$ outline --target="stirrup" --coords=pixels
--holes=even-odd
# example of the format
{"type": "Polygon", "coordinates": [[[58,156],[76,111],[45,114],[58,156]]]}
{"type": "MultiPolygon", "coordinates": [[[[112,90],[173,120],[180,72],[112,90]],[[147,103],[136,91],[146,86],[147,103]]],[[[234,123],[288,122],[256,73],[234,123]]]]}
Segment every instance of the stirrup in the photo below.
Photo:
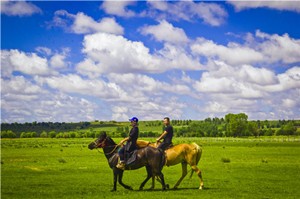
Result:
{"type": "Polygon", "coordinates": [[[115,166],[119,169],[124,170],[125,168],[125,163],[124,162],[120,162],[115,166]]]}

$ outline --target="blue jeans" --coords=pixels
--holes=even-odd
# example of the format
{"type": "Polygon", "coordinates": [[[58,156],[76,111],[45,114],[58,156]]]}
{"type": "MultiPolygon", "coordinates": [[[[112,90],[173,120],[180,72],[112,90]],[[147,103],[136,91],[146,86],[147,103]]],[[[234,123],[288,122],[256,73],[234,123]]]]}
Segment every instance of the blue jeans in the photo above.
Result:
{"type": "Polygon", "coordinates": [[[120,159],[120,161],[124,161],[125,159],[125,147],[122,147],[118,152],[120,159]]]}

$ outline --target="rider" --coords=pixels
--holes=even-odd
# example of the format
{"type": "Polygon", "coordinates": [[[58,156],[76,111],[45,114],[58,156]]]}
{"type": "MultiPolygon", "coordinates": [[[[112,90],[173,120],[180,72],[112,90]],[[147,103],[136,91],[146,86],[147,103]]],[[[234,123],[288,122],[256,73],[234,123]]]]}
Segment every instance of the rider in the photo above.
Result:
{"type": "Polygon", "coordinates": [[[125,138],[118,144],[121,145],[125,142],[126,142],[125,146],[124,146],[118,151],[120,159],[119,163],[115,166],[118,168],[124,170],[125,168],[125,153],[128,154],[133,151],[137,149],[136,142],[138,138],[139,131],[138,124],[138,118],[136,117],[134,117],[128,120],[132,123],[131,124],[132,128],[130,132],[128,137],[125,138]]]}
{"type": "Polygon", "coordinates": [[[165,126],[164,131],[159,138],[156,139],[157,144],[161,139],[164,139],[162,143],[158,146],[158,149],[162,149],[163,151],[167,148],[172,145],[173,129],[174,128],[170,125],[170,121],[169,117],[165,117],[163,121],[163,122],[165,126]]]}

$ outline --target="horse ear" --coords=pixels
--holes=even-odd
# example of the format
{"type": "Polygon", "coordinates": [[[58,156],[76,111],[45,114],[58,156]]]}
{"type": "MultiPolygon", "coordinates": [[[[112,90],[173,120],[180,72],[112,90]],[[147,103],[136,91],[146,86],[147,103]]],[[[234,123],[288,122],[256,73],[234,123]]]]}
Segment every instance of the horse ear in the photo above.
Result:
{"type": "Polygon", "coordinates": [[[107,137],[107,136],[106,132],[103,132],[103,136],[107,137]]]}

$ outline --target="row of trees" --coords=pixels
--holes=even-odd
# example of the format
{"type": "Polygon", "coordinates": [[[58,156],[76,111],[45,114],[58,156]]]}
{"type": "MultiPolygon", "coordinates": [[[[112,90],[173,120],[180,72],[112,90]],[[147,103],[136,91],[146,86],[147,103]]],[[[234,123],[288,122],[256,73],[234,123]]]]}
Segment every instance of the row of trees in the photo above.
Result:
{"type": "MultiPolygon", "coordinates": [[[[228,114],[223,118],[207,118],[203,121],[181,120],[172,120],[172,124],[174,127],[175,136],[182,137],[231,137],[254,136],[288,135],[300,135],[300,128],[297,132],[297,127],[300,127],[300,120],[286,121],[287,120],[270,121],[259,121],[261,120],[253,121],[248,121],[248,116],[243,113],[238,114],[228,114]]],[[[71,124],[76,129],[70,130],[60,130],[62,126],[68,126],[69,124],[60,123],[54,124],[60,128],[50,130],[46,128],[42,131],[26,131],[26,127],[23,132],[1,129],[1,138],[13,138],[17,137],[24,138],[38,137],[61,138],[75,138],[90,137],[94,138],[100,135],[101,131],[97,130],[94,130],[94,127],[116,127],[115,130],[109,131],[108,134],[113,137],[126,137],[130,131],[128,126],[121,127],[115,122],[98,122],[92,125],[86,122],[85,122],[71,124]]],[[[156,137],[162,132],[154,132],[150,131],[148,132],[140,131],[140,137],[156,137]]],[[[146,126],[155,126],[159,123],[162,127],[162,121],[152,121],[146,122],[146,126]]],[[[34,123],[30,125],[25,123],[25,126],[33,126],[48,125],[41,123],[34,123]]],[[[21,127],[22,125],[14,123],[9,125],[21,127]]]]}
{"type": "Polygon", "coordinates": [[[300,131],[297,131],[297,126],[300,126],[299,121],[248,121],[248,116],[243,113],[238,114],[226,114],[225,119],[213,118],[214,119],[208,118],[203,121],[195,121],[191,123],[188,127],[176,129],[175,134],[177,136],[196,137],[232,137],[255,136],[261,136],[284,135],[300,135],[300,131]]]}

